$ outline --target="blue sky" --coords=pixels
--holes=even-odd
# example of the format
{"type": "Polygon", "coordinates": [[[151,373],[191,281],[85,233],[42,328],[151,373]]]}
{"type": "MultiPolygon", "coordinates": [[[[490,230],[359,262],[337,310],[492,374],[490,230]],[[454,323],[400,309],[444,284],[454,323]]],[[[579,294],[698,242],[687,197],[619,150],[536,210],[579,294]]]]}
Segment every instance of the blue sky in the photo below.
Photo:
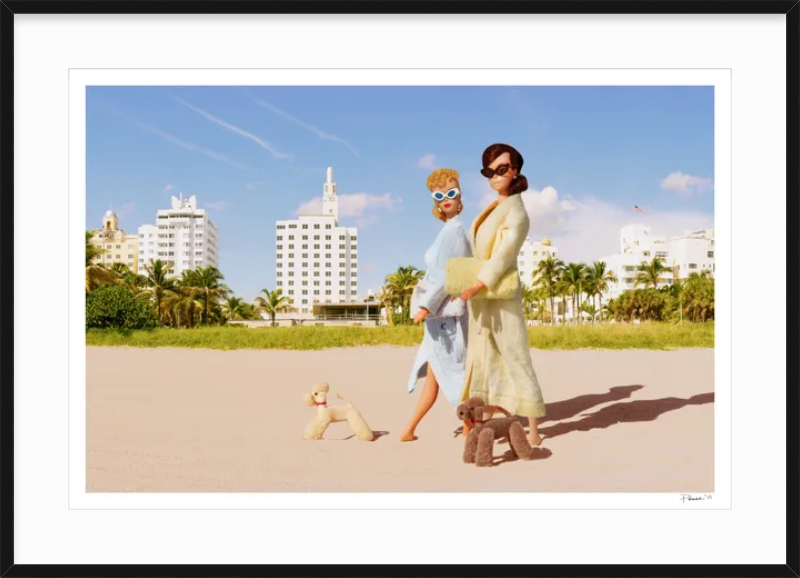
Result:
{"type": "Polygon", "coordinates": [[[674,236],[690,228],[713,227],[714,197],[713,87],[180,87],[91,87],[87,89],[87,228],[100,227],[104,211],[113,207],[125,232],[135,232],[141,224],[154,223],[157,209],[169,207],[170,195],[195,195],[219,227],[220,268],[233,292],[251,301],[262,288],[274,288],[274,221],[293,217],[321,196],[326,166],[333,166],[340,199],[340,225],[359,227],[360,291],[379,288],[385,276],[403,264],[424,268],[423,255],[441,225],[429,214],[432,202],[424,182],[433,168],[446,167],[460,171],[467,225],[492,198],[485,179],[479,175],[482,151],[493,142],[508,142],[522,153],[530,189],[523,198],[531,216],[531,239],[550,237],[564,260],[588,262],[617,252],[620,227],[632,223],[650,224],[654,235],[674,236]]]}

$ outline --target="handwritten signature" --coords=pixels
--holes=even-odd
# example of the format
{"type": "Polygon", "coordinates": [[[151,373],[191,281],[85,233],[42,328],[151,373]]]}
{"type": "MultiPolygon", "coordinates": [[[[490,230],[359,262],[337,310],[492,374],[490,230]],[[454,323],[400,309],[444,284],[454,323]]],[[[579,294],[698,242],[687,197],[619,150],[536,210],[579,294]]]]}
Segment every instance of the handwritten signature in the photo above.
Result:
{"type": "Polygon", "coordinates": [[[680,494],[680,502],[712,500],[712,494],[702,494],[698,495],[686,494],[680,494]]]}

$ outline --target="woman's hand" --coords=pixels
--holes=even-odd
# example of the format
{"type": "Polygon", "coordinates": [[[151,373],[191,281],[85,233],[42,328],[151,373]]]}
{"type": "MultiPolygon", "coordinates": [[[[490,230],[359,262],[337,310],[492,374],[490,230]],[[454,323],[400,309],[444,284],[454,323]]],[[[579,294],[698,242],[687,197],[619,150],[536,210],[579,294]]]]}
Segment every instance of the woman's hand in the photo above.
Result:
{"type": "Polygon", "coordinates": [[[421,308],[419,312],[417,313],[413,319],[413,321],[415,324],[419,323],[425,319],[429,314],[429,310],[425,309],[426,308],[421,308]]]}
{"type": "Polygon", "coordinates": [[[486,286],[480,280],[477,284],[467,289],[462,292],[461,297],[464,301],[468,301],[472,298],[486,286]]]}

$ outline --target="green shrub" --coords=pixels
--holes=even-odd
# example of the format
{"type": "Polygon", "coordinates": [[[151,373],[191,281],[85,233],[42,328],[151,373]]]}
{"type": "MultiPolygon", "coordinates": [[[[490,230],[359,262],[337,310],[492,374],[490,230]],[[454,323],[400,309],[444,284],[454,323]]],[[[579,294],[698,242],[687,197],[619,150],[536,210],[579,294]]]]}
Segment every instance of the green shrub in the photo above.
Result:
{"type": "Polygon", "coordinates": [[[130,330],[141,329],[151,329],[158,326],[158,318],[149,303],[136,297],[124,286],[104,285],[94,290],[87,295],[86,308],[86,329],[103,328],[110,328],[130,330]]]}

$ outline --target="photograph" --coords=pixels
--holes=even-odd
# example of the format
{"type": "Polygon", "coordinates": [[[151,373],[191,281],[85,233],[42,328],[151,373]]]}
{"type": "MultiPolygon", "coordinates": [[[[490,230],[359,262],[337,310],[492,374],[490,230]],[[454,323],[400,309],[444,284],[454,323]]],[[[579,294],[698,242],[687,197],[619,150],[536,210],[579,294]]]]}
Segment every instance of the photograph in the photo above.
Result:
{"type": "MultiPolygon", "coordinates": [[[[85,133],[85,491],[89,493],[386,493],[671,493],[689,500],[710,500],[715,488],[715,319],[730,312],[715,310],[715,88],[713,84],[550,85],[517,83],[511,73],[504,84],[287,85],[95,84],[85,86],[85,125],[70,128],[85,133]]],[[[719,243],[729,248],[728,228],[719,243]]]]}

